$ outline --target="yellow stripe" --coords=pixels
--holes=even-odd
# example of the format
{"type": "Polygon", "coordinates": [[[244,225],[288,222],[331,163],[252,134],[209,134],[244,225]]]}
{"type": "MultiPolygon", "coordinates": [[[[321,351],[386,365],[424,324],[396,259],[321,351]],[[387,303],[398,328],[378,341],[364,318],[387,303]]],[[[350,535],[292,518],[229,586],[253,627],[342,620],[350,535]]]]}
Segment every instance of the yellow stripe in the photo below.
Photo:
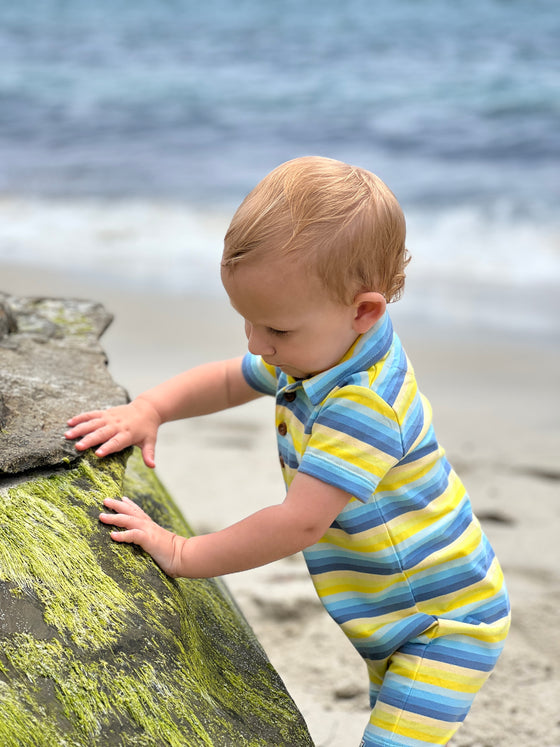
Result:
{"type": "Polygon", "coordinates": [[[325,426],[313,433],[312,447],[323,452],[328,456],[333,456],[347,462],[351,465],[374,475],[380,479],[385,475],[390,467],[395,464],[396,460],[393,456],[385,453],[379,449],[365,449],[363,441],[325,426]]]}
{"type": "Polygon", "coordinates": [[[312,577],[319,596],[326,596],[343,593],[368,594],[377,594],[386,590],[396,584],[403,582],[403,577],[401,573],[397,573],[386,576],[377,575],[369,573],[359,573],[352,571],[332,571],[312,577]]]}
{"type": "Polygon", "coordinates": [[[401,465],[396,465],[387,476],[379,485],[377,490],[380,492],[395,492],[411,483],[422,480],[439,462],[444,450],[440,448],[438,451],[432,452],[412,462],[401,465]]]}
{"type": "Polygon", "coordinates": [[[461,723],[442,723],[426,716],[410,713],[405,713],[399,708],[395,708],[384,703],[379,703],[374,709],[370,718],[370,724],[386,731],[390,734],[394,734],[413,739],[425,741],[432,744],[446,745],[461,723]]]}
{"type": "Polygon", "coordinates": [[[386,528],[382,526],[379,531],[373,531],[369,533],[366,531],[350,535],[345,533],[343,529],[333,528],[329,529],[319,541],[322,544],[329,544],[335,547],[362,553],[368,555],[372,555],[392,546],[393,542],[387,534],[386,528]]]}
{"type": "MultiPolygon", "coordinates": [[[[357,618],[340,623],[340,626],[349,639],[353,641],[362,642],[370,639],[378,634],[380,630],[389,629],[416,612],[416,608],[408,608],[410,609],[391,612],[384,615],[373,618],[357,618]]],[[[433,626],[437,626],[437,622],[432,622],[429,629],[430,631],[433,626]]]]}
{"type": "Polygon", "coordinates": [[[413,375],[410,371],[407,371],[403,380],[401,388],[393,403],[393,408],[398,415],[401,423],[404,421],[413,401],[417,395],[418,389],[416,381],[413,375]]]}
{"type": "Polygon", "coordinates": [[[428,612],[436,616],[445,615],[463,607],[479,603],[486,600],[492,599],[503,586],[504,582],[502,571],[497,560],[494,559],[485,577],[466,587],[452,593],[434,597],[418,604],[419,610],[428,612]]]}
{"type": "Polygon", "coordinates": [[[405,678],[410,678],[412,673],[413,679],[425,684],[456,692],[476,694],[488,678],[490,673],[432,660],[424,660],[418,669],[418,658],[408,654],[397,654],[391,661],[391,672],[405,678]]]}
{"type": "Polygon", "coordinates": [[[466,493],[464,486],[458,481],[454,481],[435,499],[431,501],[428,508],[410,511],[387,522],[387,528],[393,539],[394,543],[398,544],[431,526],[453,511],[465,497],[466,493]]]}
{"type": "MultiPolygon", "coordinates": [[[[358,592],[373,593],[387,589],[395,583],[405,580],[401,572],[385,576],[371,574],[366,571],[362,573],[355,571],[331,571],[314,577],[314,582],[323,595],[349,592],[354,590],[358,592]]],[[[415,567],[407,570],[406,578],[412,579],[418,574],[437,569],[438,565],[445,565],[455,557],[459,559],[472,553],[481,542],[481,531],[479,526],[471,524],[464,533],[451,544],[431,555],[415,567]]],[[[367,532],[347,536],[341,529],[330,529],[320,541],[320,545],[327,543],[339,548],[362,552],[365,557],[372,546],[376,552],[392,545],[391,539],[386,536],[383,526],[374,536],[367,536],[367,532]]],[[[499,580],[496,588],[500,588],[503,581],[501,574],[499,580]]],[[[455,597],[456,592],[450,596],[455,597]]]]}
{"type": "Polygon", "coordinates": [[[423,562],[407,572],[407,576],[412,576],[418,573],[423,572],[427,569],[436,568],[437,566],[447,564],[454,559],[460,560],[465,558],[476,550],[479,546],[482,540],[482,531],[479,522],[474,519],[462,533],[452,542],[428,556],[423,562]]]}
{"type": "MultiPolygon", "coordinates": [[[[335,547],[366,554],[381,551],[406,540],[442,519],[442,517],[454,510],[465,497],[465,488],[459,480],[450,485],[440,496],[431,502],[429,512],[425,509],[413,512],[409,512],[390,521],[378,528],[367,528],[363,531],[351,535],[346,533],[343,529],[329,529],[319,542],[331,544],[335,547]]],[[[449,549],[460,540],[460,545],[467,534],[463,533],[456,541],[438,553],[430,556],[429,568],[438,564],[434,562],[434,556],[439,555],[446,560],[453,556],[454,551],[449,549]]],[[[479,524],[475,524],[474,529],[480,541],[480,531],[479,524]]],[[[408,571],[407,575],[412,575],[414,571],[408,571]]],[[[467,531],[473,531],[472,524],[467,531]]],[[[467,554],[462,550],[459,555],[467,554]]]]}
{"type": "Polygon", "coordinates": [[[387,403],[374,389],[369,389],[361,385],[347,385],[334,391],[330,394],[329,399],[333,400],[338,399],[345,401],[349,400],[385,417],[397,423],[398,419],[397,414],[392,406],[387,403]]]}

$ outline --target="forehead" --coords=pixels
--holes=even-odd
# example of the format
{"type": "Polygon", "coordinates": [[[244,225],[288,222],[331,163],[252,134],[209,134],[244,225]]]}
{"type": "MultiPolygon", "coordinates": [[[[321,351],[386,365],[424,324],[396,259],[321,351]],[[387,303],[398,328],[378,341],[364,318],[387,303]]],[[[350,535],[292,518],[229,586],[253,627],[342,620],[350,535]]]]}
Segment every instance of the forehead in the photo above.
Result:
{"type": "Polygon", "coordinates": [[[286,259],[268,261],[264,259],[259,261],[241,262],[232,268],[222,268],[222,281],[233,307],[246,319],[251,322],[279,328],[292,326],[303,316],[310,313],[325,301],[327,293],[319,279],[300,263],[290,261],[286,259]]]}

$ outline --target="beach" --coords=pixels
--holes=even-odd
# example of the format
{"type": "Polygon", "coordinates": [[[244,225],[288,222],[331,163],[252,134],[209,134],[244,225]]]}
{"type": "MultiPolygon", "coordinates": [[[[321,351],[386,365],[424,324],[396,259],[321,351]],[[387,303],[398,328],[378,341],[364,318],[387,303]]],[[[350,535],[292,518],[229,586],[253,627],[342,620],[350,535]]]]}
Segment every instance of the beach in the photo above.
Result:
{"type": "MultiPolygon", "coordinates": [[[[450,324],[422,323],[408,315],[399,315],[398,304],[391,313],[397,330],[414,364],[420,387],[433,404],[435,431],[467,487],[473,506],[502,563],[514,610],[511,633],[498,667],[476,700],[468,719],[451,744],[455,747],[558,747],[560,743],[560,640],[558,636],[560,581],[558,538],[560,527],[560,399],[557,394],[560,357],[557,340],[450,324]]],[[[316,597],[300,554],[262,568],[226,577],[226,583],[305,718],[317,747],[357,747],[369,714],[365,666],[316,597]]],[[[13,294],[88,298],[103,303],[116,318],[102,339],[112,375],[133,396],[184,369],[209,360],[243,354],[245,347],[243,325],[222,294],[214,297],[142,291],[74,273],[0,263],[0,291],[13,294]]],[[[272,399],[264,398],[236,410],[201,418],[167,424],[161,428],[156,454],[156,472],[196,532],[217,530],[264,506],[283,499],[283,486],[277,462],[272,399]]]]}
{"type": "MultiPolygon", "coordinates": [[[[17,295],[84,298],[102,302],[115,318],[102,339],[113,378],[133,396],[180,371],[203,362],[242,354],[246,347],[242,325],[221,288],[218,270],[224,235],[234,210],[260,179],[281,162],[303,155],[324,155],[373,170],[394,192],[405,211],[410,254],[405,295],[389,312],[414,366],[421,389],[433,404],[436,435],[468,489],[475,510],[502,563],[513,602],[513,624],[505,652],[452,745],[458,747],[560,747],[560,556],[557,537],[560,529],[560,268],[558,87],[560,15],[554,0],[533,3],[473,2],[459,6],[439,0],[372,3],[367,0],[268,3],[257,0],[212,2],[66,3],[46,1],[2,4],[0,25],[0,291],[17,295]]],[[[369,713],[366,667],[317,599],[301,555],[227,578],[226,582],[306,720],[317,747],[358,747],[369,713]]],[[[242,408],[193,421],[166,424],[160,432],[156,455],[157,473],[196,532],[214,531],[284,497],[273,425],[273,402],[260,399],[242,408]]]]}

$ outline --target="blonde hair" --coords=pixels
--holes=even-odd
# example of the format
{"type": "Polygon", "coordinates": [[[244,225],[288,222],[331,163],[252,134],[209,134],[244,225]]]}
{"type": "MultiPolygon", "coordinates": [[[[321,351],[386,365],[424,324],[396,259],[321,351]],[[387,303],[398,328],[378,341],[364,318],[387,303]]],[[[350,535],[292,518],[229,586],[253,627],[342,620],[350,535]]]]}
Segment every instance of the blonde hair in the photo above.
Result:
{"type": "Polygon", "coordinates": [[[241,262],[250,259],[263,259],[271,255],[302,260],[310,270],[316,274],[333,297],[349,305],[359,291],[375,291],[382,293],[388,301],[397,300],[402,293],[409,256],[405,246],[406,227],[403,212],[393,193],[379,178],[369,171],[335,160],[319,157],[302,157],[283,163],[267,175],[248,195],[235,213],[225,237],[222,267],[232,270],[241,262]]]}

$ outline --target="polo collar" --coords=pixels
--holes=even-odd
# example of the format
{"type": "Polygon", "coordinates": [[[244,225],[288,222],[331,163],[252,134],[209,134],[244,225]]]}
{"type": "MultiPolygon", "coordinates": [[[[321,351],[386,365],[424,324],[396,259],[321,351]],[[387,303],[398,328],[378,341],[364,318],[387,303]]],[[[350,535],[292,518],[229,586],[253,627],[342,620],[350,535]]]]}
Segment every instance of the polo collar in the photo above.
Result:
{"type": "Polygon", "coordinates": [[[348,377],[357,372],[369,369],[385,356],[393,343],[393,327],[388,312],[385,312],[372,329],[359,337],[337,365],[327,370],[301,382],[302,386],[313,405],[319,404],[327,395],[330,391],[344,384],[348,377]]]}

